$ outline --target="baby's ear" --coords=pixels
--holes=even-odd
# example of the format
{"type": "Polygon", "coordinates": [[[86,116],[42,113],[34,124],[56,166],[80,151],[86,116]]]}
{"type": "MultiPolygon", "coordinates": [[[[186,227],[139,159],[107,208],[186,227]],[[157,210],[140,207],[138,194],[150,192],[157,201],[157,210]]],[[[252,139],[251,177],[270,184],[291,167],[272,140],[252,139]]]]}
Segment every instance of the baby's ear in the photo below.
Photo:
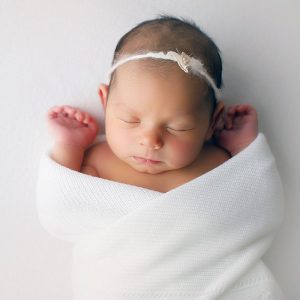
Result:
{"type": "Polygon", "coordinates": [[[213,135],[215,131],[220,125],[223,120],[223,115],[225,106],[223,101],[218,101],[215,109],[213,113],[208,131],[206,136],[206,140],[210,140],[213,135]]]}
{"type": "Polygon", "coordinates": [[[105,84],[101,84],[99,88],[98,93],[100,97],[101,101],[104,111],[105,111],[107,103],[108,98],[109,86],[105,84]]]}
{"type": "Polygon", "coordinates": [[[212,120],[213,131],[220,129],[222,129],[224,125],[224,118],[223,118],[225,110],[225,106],[223,101],[219,101],[215,110],[212,120]]]}

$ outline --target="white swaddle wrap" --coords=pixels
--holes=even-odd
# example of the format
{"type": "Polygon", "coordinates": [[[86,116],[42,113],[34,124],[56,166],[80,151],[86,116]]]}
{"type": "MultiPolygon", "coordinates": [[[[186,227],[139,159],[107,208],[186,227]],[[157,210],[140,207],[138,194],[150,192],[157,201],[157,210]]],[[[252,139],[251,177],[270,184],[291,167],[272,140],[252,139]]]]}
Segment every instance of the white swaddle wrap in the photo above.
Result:
{"type": "Polygon", "coordinates": [[[284,299],[281,291],[271,273],[260,259],[268,249],[283,218],[283,190],[274,159],[263,134],[259,133],[258,137],[244,150],[218,167],[199,177],[168,192],[164,193],[82,174],[59,165],[46,154],[41,159],[37,190],[37,206],[40,222],[46,230],[57,238],[74,243],[72,276],[74,293],[74,299],[79,300],[130,300],[135,299],[210,300],[214,299],[233,300],[284,299]]]}

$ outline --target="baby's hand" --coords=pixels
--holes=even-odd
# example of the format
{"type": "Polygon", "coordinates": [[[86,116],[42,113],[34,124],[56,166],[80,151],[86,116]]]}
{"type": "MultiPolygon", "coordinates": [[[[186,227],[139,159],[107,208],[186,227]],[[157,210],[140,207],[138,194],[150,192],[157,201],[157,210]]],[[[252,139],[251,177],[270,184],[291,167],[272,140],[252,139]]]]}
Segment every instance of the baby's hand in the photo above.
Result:
{"type": "Polygon", "coordinates": [[[248,146],[257,136],[258,132],[258,128],[257,113],[255,109],[248,104],[243,104],[237,105],[230,106],[221,119],[217,126],[214,134],[217,144],[231,153],[232,156],[236,154],[248,146]]]}
{"type": "Polygon", "coordinates": [[[98,131],[98,127],[96,121],[88,113],[84,112],[79,109],[69,106],[55,106],[50,109],[47,114],[47,126],[51,134],[57,143],[65,144],[70,145],[77,146],[85,149],[92,143],[96,136],[98,131]]]}

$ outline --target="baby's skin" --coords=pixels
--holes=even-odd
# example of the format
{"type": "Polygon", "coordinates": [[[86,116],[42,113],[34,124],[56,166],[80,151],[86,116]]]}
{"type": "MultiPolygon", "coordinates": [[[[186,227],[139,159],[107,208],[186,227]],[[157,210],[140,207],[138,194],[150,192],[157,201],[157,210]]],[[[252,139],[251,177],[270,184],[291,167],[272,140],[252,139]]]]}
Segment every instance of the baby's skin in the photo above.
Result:
{"type": "MultiPolygon", "coordinates": [[[[97,173],[93,174],[93,170],[85,170],[82,165],[86,151],[93,142],[100,129],[95,119],[88,113],[78,108],[67,105],[51,107],[47,114],[47,127],[54,140],[54,146],[51,153],[52,158],[58,163],[76,171],[83,172],[90,171],[89,174],[97,177],[97,173]]],[[[223,113],[219,119],[215,129],[214,139],[218,146],[226,150],[232,156],[237,154],[245,148],[256,138],[258,131],[257,112],[251,105],[247,104],[231,105],[227,110],[224,109],[223,113]]],[[[99,157],[99,160],[105,160],[105,157],[99,157]]]]}
{"type": "Polygon", "coordinates": [[[214,135],[216,143],[221,147],[229,152],[232,157],[247,147],[257,137],[258,131],[258,122],[257,113],[254,107],[248,104],[240,104],[236,105],[229,106],[226,112],[224,110],[224,113],[220,119],[215,129],[214,135]]]}

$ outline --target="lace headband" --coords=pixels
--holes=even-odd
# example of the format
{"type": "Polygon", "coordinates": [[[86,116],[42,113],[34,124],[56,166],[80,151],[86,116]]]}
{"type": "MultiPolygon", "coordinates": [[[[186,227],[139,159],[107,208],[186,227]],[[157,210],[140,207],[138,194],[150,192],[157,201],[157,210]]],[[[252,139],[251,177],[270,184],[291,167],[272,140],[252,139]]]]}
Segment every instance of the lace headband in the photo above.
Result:
{"type": "Polygon", "coordinates": [[[162,52],[148,52],[143,54],[129,55],[122,58],[114,63],[108,73],[109,78],[113,72],[121,65],[125,63],[130,61],[148,58],[161,59],[166,60],[170,60],[176,62],[182,70],[186,73],[191,73],[199,77],[204,77],[208,83],[214,91],[216,99],[219,99],[221,95],[221,91],[216,85],[214,81],[205,68],[201,60],[188,55],[183,52],[180,54],[174,51],[170,51],[166,53],[162,52]]]}

